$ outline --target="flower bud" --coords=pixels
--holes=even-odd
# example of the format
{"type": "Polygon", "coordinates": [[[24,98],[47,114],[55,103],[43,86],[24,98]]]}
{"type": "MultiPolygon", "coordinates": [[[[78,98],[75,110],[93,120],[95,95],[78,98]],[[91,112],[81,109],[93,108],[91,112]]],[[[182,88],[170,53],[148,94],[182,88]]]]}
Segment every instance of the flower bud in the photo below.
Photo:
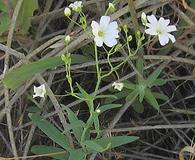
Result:
{"type": "Polygon", "coordinates": [[[112,13],[116,11],[116,9],[113,3],[109,3],[109,7],[108,8],[111,13],[112,13]]]}
{"type": "Polygon", "coordinates": [[[80,13],[82,10],[83,4],[82,6],[82,1],[75,1],[75,2],[70,4],[69,7],[73,9],[73,11],[80,13]]]}
{"type": "Polygon", "coordinates": [[[128,28],[126,24],[125,23],[122,27],[125,33],[129,32],[128,31],[128,28]]]}
{"type": "Polygon", "coordinates": [[[68,34],[66,37],[65,35],[64,41],[65,45],[69,44],[70,40],[70,36],[68,34]]]}
{"type": "Polygon", "coordinates": [[[130,41],[128,42],[132,41],[132,36],[130,34],[127,38],[127,41],[130,41]]]}
{"type": "Polygon", "coordinates": [[[122,46],[122,44],[117,44],[115,47],[114,52],[117,52],[122,46]]]}
{"type": "Polygon", "coordinates": [[[71,15],[71,11],[69,7],[66,7],[64,10],[64,15],[68,17],[71,15]]]}
{"type": "Polygon", "coordinates": [[[143,25],[146,26],[147,22],[147,17],[145,13],[143,11],[141,15],[141,20],[143,25]]]}

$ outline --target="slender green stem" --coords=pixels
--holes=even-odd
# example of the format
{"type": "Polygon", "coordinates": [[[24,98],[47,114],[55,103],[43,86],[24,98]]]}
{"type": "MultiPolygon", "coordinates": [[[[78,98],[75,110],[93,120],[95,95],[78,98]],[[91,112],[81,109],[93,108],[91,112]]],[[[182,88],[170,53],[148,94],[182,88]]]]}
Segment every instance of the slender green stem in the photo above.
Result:
{"type": "Polygon", "coordinates": [[[83,27],[78,23],[69,17],[67,17],[68,19],[77,25],[81,28],[83,27]]]}
{"type": "Polygon", "coordinates": [[[85,127],[84,128],[83,132],[82,133],[81,140],[81,144],[85,141],[85,137],[88,130],[90,128],[93,121],[94,106],[93,101],[92,99],[90,102],[90,115],[89,119],[88,119],[85,127]]]}
{"type": "Polygon", "coordinates": [[[95,98],[96,95],[101,81],[101,72],[99,67],[98,54],[97,48],[96,44],[94,45],[95,49],[95,61],[96,67],[97,77],[97,81],[94,93],[93,94],[95,98]]]}

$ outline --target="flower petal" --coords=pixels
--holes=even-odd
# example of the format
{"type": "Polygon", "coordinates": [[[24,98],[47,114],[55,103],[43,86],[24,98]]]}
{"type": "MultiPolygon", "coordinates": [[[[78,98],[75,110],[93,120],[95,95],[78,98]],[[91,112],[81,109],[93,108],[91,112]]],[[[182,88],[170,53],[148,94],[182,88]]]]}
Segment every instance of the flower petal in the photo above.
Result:
{"type": "Polygon", "coordinates": [[[94,36],[97,36],[100,29],[100,28],[99,24],[95,21],[92,21],[91,26],[92,28],[92,32],[94,36]]]}
{"type": "Polygon", "coordinates": [[[95,42],[98,47],[102,47],[103,45],[103,39],[97,36],[94,38],[94,40],[95,42]]]}
{"type": "Polygon", "coordinates": [[[167,35],[172,42],[173,44],[176,40],[175,37],[169,33],[167,33],[167,35]]]}
{"type": "Polygon", "coordinates": [[[106,33],[106,35],[109,35],[113,37],[114,38],[119,38],[119,33],[118,26],[117,22],[113,21],[115,22],[112,22],[108,25],[106,33]]]}
{"type": "Polygon", "coordinates": [[[117,44],[117,40],[111,36],[107,35],[104,37],[104,42],[108,47],[112,47],[116,45],[117,44]]]}
{"type": "Polygon", "coordinates": [[[158,21],[157,20],[155,16],[153,15],[149,15],[151,16],[147,16],[148,21],[154,25],[157,24],[158,21]]]}
{"type": "Polygon", "coordinates": [[[108,26],[108,28],[118,29],[118,25],[116,21],[111,22],[108,26]]]}
{"type": "Polygon", "coordinates": [[[175,25],[169,25],[171,26],[167,26],[166,31],[167,29],[167,33],[168,32],[176,31],[177,30],[175,25]]]}
{"type": "Polygon", "coordinates": [[[145,30],[146,34],[155,35],[157,35],[157,33],[154,29],[150,28],[145,30]]]}
{"type": "Polygon", "coordinates": [[[169,41],[169,37],[167,35],[163,34],[162,34],[160,35],[159,36],[159,41],[162,46],[166,45],[169,41]]]}
{"type": "Polygon", "coordinates": [[[165,19],[162,17],[160,17],[159,22],[159,24],[161,24],[165,26],[168,26],[170,22],[170,20],[169,19],[165,19]]]}
{"type": "Polygon", "coordinates": [[[108,24],[109,26],[110,20],[110,16],[102,16],[100,20],[100,27],[107,28],[108,24]]]}

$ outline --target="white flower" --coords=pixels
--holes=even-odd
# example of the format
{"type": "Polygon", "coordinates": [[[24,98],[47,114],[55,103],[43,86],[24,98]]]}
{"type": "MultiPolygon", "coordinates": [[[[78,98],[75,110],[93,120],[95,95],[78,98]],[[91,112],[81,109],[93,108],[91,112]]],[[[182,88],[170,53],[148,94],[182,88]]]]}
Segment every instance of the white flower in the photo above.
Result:
{"type": "Polygon", "coordinates": [[[117,42],[116,38],[119,38],[119,34],[118,25],[116,21],[110,22],[110,17],[108,16],[102,16],[99,24],[95,21],[92,21],[91,25],[92,29],[92,32],[95,37],[94,40],[97,46],[99,47],[103,46],[103,42],[104,43],[109,47],[112,47],[117,44],[117,42]]]}
{"type": "Polygon", "coordinates": [[[142,24],[145,26],[147,23],[147,17],[145,13],[143,12],[142,11],[141,18],[142,24]]]}
{"type": "Polygon", "coordinates": [[[46,93],[45,85],[43,84],[38,87],[34,86],[34,93],[33,98],[38,97],[42,97],[43,98],[46,93]]]}
{"type": "Polygon", "coordinates": [[[169,42],[169,38],[173,43],[175,42],[175,38],[174,36],[170,34],[170,32],[175,31],[177,30],[175,25],[169,25],[170,21],[169,19],[165,19],[162,17],[161,16],[159,20],[157,20],[157,18],[153,15],[149,16],[147,16],[147,20],[150,22],[146,24],[147,28],[148,26],[149,28],[145,30],[146,33],[152,35],[157,35],[160,43],[163,47],[165,45],[169,42]]]}
{"type": "Polygon", "coordinates": [[[83,6],[82,5],[82,1],[75,1],[75,2],[70,4],[69,7],[73,9],[73,11],[77,12],[81,12],[83,6]]]}
{"type": "Polygon", "coordinates": [[[64,15],[68,17],[71,15],[71,11],[69,7],[66,7],[64,10],[64,15]]]}
{"type": "Polygon", "coordinates": [[[124,85],[123,83],[115,82],[112,84],[112,88],[113,86],[115,90],[116,88],[119,92],[120,91],[123,89],[124,85]]]}
{"type": "Polygon", "coordinates": [[[66,37],[65,35],[64,42],[66,45],[70,42],[70,36],[68,34],[66,37]]]}

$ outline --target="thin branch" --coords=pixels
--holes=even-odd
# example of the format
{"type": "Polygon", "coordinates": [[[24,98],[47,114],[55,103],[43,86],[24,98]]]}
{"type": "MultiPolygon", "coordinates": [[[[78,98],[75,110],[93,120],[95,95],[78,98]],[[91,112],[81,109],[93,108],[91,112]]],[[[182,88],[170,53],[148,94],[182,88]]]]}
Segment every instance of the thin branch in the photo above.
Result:
{"type": "MultiPolygon", "coordinates": [[[[15,159],[18,160],[18,156],[15,141],[13,131],[11,115],[10,111],[11,112],[9,108],[12,108],[8,106],[10,105],[9,101],[9,92],[7,88],[4,88],[5,103],[6,113],[7,122],[9,135],[10,139],[10,141],[12,148],[14,156],[15,159]]],[[[21,7],[22,5],[23,0],[18,0],[18,1],[14,10],[14,11],[11,22],[8,35],[7,43],[7,47],[10,48],[11,48],[12,40],[15,27],[17,18],[21,7]]],[[[5,75],[9,67],[9,52],[10,51],[6,50],[5,55],[4,70],[3,74],[5,75]]]]}

